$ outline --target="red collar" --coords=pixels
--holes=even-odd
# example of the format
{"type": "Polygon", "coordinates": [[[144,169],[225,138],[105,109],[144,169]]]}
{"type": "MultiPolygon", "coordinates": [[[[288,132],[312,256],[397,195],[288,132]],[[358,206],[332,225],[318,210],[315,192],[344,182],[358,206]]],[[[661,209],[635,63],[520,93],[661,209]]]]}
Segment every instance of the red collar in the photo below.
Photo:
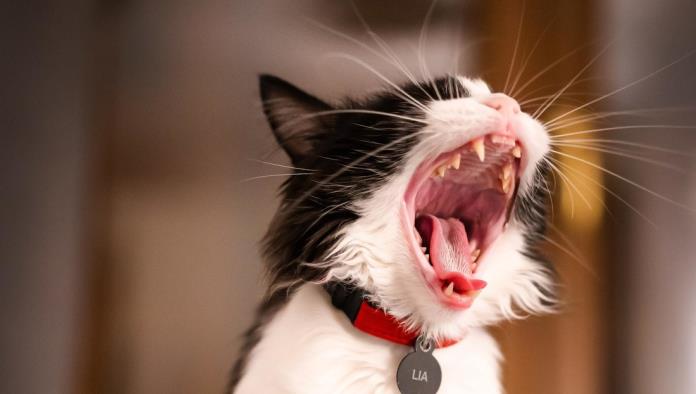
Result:
{"type": "MultiPolygon", "coordinates": [[[[350,287],[340,283],[332,283],[326,286],[327,291],[330,293],[333,305],[344,312],[349,319],[356,328],[368,334],[402,345],[412,346],[420,333],[419,331],[408,331],[404,328],[402,323],[382,309],[377,308],[370,304],[364,297],[364,293],[361,289],[350,287]]],[[[436,347],[446,347],[457,343],[460,339],[447,339],[438,342],[436,347]]]]}

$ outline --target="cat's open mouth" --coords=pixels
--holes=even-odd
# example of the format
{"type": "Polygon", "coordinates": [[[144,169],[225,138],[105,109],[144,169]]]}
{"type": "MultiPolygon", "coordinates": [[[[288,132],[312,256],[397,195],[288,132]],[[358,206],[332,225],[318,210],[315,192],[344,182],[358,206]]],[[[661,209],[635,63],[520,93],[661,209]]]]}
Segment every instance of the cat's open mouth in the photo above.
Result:
{"type": "Polygon", "coordinates": [[[486,282],[476,277],[478,267],[485,263],[487,249],[503,231],[510,214],[517,189],[523,151],[519,143],[513,136],[493,133],[475,139],[463,146],[440,155],[433,160],[422,163],[412,179],[405,197],[406,209],[407,237],[411,237],[412,249],[418,258],[424,278],[443,303],[454,308],[468,308],[480,290],[486,286],[486,282]]]}

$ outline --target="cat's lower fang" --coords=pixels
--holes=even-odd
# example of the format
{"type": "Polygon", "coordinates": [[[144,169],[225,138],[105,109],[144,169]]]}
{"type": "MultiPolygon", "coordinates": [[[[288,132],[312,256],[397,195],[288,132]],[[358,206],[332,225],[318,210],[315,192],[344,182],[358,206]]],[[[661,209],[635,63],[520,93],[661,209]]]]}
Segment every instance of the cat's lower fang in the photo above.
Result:
{"type": "Polygon", "coordinates": [[[481,254],[481,250],[479,249],[475,249],[472,253],[471,257],[472,257],[473,262],[475,263],[480,256],[481,254]]]}
{"type": "Polygon", "coordinates": [[[413,233],[416,238],[419,245],[422,245],[423,243],[422,237],[421,236],[418,231],[415,230],[415,227],[413,233]]]}
{"type": "Polygon", "coordinates": [[[444,294],[448,296],[452,296],[454,292],[454,282],[449,282],[449,283],[443,290],[444,294]]]}
{"type": "Polygon", "coordinates": [[[465,296],[476,298],[480,294],[480,290],[472,290],[466,291],[462,294],[461,294],[455,290],[455,285],[453,281],[449,281],[444,284],[442,288],[442,291],[445,296],[455,298],[461,298],[465,296]]]}

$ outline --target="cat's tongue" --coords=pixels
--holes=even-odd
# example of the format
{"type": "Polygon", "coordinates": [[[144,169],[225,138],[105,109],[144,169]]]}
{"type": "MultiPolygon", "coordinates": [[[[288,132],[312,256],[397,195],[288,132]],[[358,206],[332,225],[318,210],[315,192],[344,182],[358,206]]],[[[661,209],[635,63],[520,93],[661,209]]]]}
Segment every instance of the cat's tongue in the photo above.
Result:
{"type": "Polygon", "coordinates": [[[464,224],[456,218],[443,218],[428,214],[418,217],[416,221],[416,228],[423,239],[427,240],[430,254],[430,260],[437,276],[442,280],[449,280],[456,281],[457,287],[464,291],[481,289],[487,284],[483,281],[469,278],[472,274],[472,253],[464,224]]]}

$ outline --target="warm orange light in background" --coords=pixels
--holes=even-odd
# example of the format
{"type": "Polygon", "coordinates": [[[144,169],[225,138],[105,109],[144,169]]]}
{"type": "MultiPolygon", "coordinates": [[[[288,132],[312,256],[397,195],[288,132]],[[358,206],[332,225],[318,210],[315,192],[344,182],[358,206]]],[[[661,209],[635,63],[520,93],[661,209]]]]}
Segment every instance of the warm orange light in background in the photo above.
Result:
{"type": "MultiPolygon", "coordinates": [[[[563,176],[555,173],[554,177],[559,195],[558,199],[564,227],[573,226],[580,229],[584,232],[592,233],[599,228],[608,209],[605,200],[604,174],[599,168],[604,166],[602,152],[588,149],[584,146],[576,147],[566,145],[553,147],[561,153],[553,155],[556,162],[557,172],[562,172],[563,176]]],[[[586,121],[563,127],[562,131],[553,134],[579,133],[596,128],[594,123],[586,121]]],[[[591,138],[584,134],[576,134],[572,139],[579,140],[587,140],[591,138]]],[[[548,117],[552,119],[564,112],[555,111],[548,117]]],[[[581,144],[579,141],[573,144],[581,144]]]]}

